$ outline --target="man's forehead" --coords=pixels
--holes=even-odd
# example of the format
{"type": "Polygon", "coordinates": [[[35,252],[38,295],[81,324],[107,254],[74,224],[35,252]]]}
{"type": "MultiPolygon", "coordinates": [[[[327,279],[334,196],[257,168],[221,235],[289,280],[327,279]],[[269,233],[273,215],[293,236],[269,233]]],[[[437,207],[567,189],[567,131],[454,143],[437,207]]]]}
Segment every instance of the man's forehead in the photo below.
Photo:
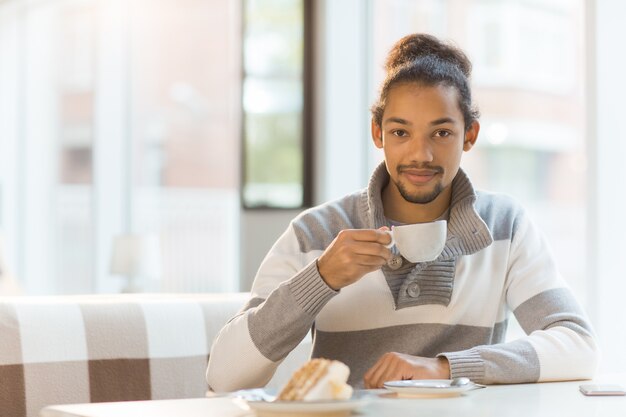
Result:
{"type": "Polygon", "coordinates": [[[386,102],[383,118],[383,124],[396,123],[409,125],[415,123],[441,124],[446,123],[463,123],[463,116],[459,108],[458,97],[455,89],[447,86],[419,86],[410,84],[394,87],[389,93],[386,102]]]}

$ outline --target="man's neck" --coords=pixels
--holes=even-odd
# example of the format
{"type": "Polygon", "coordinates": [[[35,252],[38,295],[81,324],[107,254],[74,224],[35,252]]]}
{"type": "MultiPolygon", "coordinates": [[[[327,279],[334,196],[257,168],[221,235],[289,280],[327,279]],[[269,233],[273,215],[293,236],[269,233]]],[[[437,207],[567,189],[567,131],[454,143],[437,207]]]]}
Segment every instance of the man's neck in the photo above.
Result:
{"type": "Polygon", "coordinates": [[[384,188],[382,192],[382,200],[384,211],[386,217],[395,221],[407,224],[431,222],[441,217],[445,211],[449,208],[451,199],[452,189],[451,185],[444,189],[436,199],[429,203],[423,204],[412,203],[405,200],[394,185],[391,180],[384,188]]]}

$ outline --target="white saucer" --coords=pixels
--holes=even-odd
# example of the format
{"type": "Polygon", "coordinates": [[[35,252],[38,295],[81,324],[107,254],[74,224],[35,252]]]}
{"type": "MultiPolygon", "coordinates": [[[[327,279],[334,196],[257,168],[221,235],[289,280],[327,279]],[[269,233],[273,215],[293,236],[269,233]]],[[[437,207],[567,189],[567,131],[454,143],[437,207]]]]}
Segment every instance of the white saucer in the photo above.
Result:
{"type": "Polygon", "coordinates": [[[310,416],[321,415],[331,417],[348,416],[355,410],[367,404],[373,396],[367,394],[355,393],[352,398],[345,400],[302,401],[274,401],[275,396],[260,389],[253,389],[251,390],[244,390],[236,392],[236,396],[244,401],[249,408],[256,412],[257,416],[263,417],[264,416],[310,416]]]}
{"type": "Polygon", "coordinates": [[[468,391],[485,387],[471,382],[465,385],[459,386],[450,386],[450,380],[402,380],[400,381],[389,381],[384,383],[384,387],[389,390],[397,393],[402,396],[456,396],[468,391]]]}

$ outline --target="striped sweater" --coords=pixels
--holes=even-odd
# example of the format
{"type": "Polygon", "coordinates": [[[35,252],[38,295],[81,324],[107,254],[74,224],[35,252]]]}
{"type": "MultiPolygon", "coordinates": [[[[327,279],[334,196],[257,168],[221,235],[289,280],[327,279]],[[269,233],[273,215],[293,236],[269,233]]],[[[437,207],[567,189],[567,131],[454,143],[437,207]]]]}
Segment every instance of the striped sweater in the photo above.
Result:
{"type": "Polygon", "coordinates": [[[552,256],[542,236],[519,205],[507,196],[475,191],[462,169],[453,181],[446,245],[440,256],[432,262],[413,264],[394,253],[393,261],[337,292],[326,285],[317,270],[316,260],[342,229],[375,229],[389,224],[383,213],[381,191],[389,180],[384,162],[374,172],[367,189],[306,211],[295,218],[264,259],[253,284],[251,298],[242,311],[228,322],[214,342],[207,371],[208,384],[213,390],[223,391],[262,386],[270,379],[279,363],[309,332],[313,332],[313,356],[341,360],[351,368],[350,384],[362,388],[364,374],[384,353],[392,351],[427,357],[444,356],[449,360],[452,378],[464,376],[481,383],[512,383],[591,378],[597,366],[598,351],[589,322],[557,270],[552,256]],[[507,323],[512,312],[527,335],[515,341],[505,342],[507,323]]]}

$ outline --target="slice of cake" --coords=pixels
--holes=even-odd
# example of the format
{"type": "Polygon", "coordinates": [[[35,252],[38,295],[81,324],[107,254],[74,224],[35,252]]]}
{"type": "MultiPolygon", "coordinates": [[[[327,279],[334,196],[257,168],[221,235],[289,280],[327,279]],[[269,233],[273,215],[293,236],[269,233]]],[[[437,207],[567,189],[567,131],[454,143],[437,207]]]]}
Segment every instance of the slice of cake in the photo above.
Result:
{"type": "Polygon", "coordinates": [[[288,382],[280,392],[277,398],[278,401],[306,401],[340,399],[347,399],[351,397],[353,390],[351,386],[346,383],[350,372],[348,367],[343,363],[339,361],[318,358],[309,361],[296,371],[288,382]]]}

